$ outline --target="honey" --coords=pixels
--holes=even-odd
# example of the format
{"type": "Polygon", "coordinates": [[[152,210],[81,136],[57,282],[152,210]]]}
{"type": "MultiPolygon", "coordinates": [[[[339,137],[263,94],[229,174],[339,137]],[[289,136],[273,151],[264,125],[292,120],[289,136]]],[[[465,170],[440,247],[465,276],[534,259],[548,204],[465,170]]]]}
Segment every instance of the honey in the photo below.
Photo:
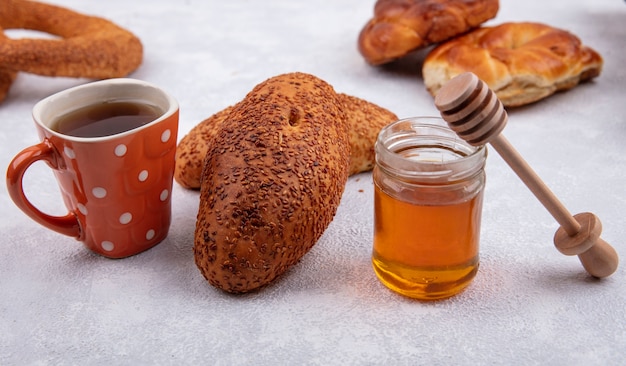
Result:
{"type": "Polygon", "coordinates": [[[375,232],[373,254],[373,265],[377,275],[387,286],[400,293],[410,296],[414,293],[420,293],[425,298],[435,298],[446,297],[459,292],[467,286],[478,270],[478,251],[482,197],[482,192],[467,201],[456,204],[428,205],[417,205],[395,199],[384,193],[377,185],[375,191],[375,232]]]}
{"type": "Polygon", "coordinates": [[[456,137],[439,118],[421,118],[397,121],[381,131],[376,147],[376,166],[374,170],[375,191],[374,196],[374,237],[372,263],[376,275],[385,286],[403,295],[423,300],[433,300],[449,297],[461,291],[471,283],[479,268],[479,243],[484,181],[485,148],[471,146],[456,137]]]}

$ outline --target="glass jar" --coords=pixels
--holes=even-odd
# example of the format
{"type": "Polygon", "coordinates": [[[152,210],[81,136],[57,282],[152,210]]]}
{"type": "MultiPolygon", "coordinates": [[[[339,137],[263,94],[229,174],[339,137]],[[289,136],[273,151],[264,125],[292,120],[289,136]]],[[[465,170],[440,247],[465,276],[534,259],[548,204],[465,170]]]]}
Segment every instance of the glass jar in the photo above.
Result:
{"type": "Polygon", "coordinates": [[[440,117],[415,117],[396,121],[380,131],[375,148],[377,158],[372,177],[375,183],[374,220],[375,224],[372,260],[374,270],[380,281],[390,289],[406,296],[423,300],[434,300],[448,297],[458,293],[468,286],[477,273],[479,262],[479,242],[483,194],[485,183],[484,168],[487,154],[484,146],[474,147],[458,137],[440,117]]]}

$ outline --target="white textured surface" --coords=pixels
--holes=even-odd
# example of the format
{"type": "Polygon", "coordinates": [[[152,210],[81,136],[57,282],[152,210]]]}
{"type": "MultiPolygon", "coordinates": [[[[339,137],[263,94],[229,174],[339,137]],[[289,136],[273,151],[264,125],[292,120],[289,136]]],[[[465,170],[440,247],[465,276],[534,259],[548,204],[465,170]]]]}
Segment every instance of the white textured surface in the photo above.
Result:
{"type": "MultiPolygon", "coordinates": [[[[377,281],[370,266],[373,192],[370,173],[350,178],[336,218],[313,250],[281,279],[259,292],[242,296],[227,295],[210,287],[193,264],[192,244],[198,194],[175,187],[173,193],[173,223],[170,236],[157,247],[129,259],[111,260],[93,255],[74,240],[52,233],[32,222],[13,205],[4,189],[0,193],[0,364],[143,364],[286,365],[307,364],[446,365],[450,364],[531,365],[622,365],[626,356],[626,263],[612,277],[599,281],[588,278],[577,259],[559,254],[551,243],[557,224],[494,152],[489,156],[481,249],[481,268],[473,284],[463,293],[447,301],[423,303],[405,299],[387,290],[377,281]]],[[[339,91],[365,98],[391,109],[402,117],[437,114],[431,99],[423,87],[418,67],[406,61],[394,68],[373,68],[366,65],[356,50],[357,33],[372,14],[374,0],[266,1],[225,1],[181,0],[140,2],[116,0],[58,0],[58,4],[109,18],[135,32],[145,44],[145,64],[132,76],[158,84],[175,96],[181,104],[180,137],[204,118],[241,99],[258,82],[284,72],[305,71],[325,79],[339,91]]],[[[626,259],[626,26],[626,2],[618,0],[502,1],[499,14],[492,24],[508,21],[538,21],[571,30],[605,57],[605,69],[599,79],[534,105],[512,111],[505,135],[572,212],[594,211],[604,223],[603,237],[626,259]]],[[[85,80],[57,79],[21,74],[0,109],[0,166],[5,167],[20,149],[37,142],[29,111],[39,99],[85,80]]],[[[51,174],[44,164],[36,164],[26,177],[29,198],[50,213],[65,213],[51,174]]]]}

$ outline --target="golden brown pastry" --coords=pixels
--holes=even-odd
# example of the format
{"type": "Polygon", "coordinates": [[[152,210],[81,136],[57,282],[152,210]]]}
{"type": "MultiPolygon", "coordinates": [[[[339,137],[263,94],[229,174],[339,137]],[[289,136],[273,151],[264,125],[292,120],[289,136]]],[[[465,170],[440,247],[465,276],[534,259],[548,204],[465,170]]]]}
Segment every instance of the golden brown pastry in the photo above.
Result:
{"type": "Polygon", "coordinates": [[[203,172],[194,246],[195,261],[203,276],[215,287],[234,293],[251,291],[267,284],[293,266],[317,241],[333,218],[340,201],[348,175],[349,163],[349,147],[344,114],[341,102],[330,85],[309,74],[294,73],[276,76],[256,86],[243,101],[234,106],[228,117],[228,121],[211,140],[203,172]]]}
{"type": "Polygon", "coordinates": [[[388,110],[368,101],[352,96],[340,92],[339,96],[346,115],[346,123],[349,135],[350,151],[350,165],[349,174],[353,175],[373,169],[375,157],[374,147],[378,134],[383,127],[399,118],[396,115],[388,110]]]}
{"type": "Polygon", "coordinates": [[[182,138],[177,147],[176,154],[176,160],[174,178],[179,184],[185,188],[192,189],[199,189],[203,166],[206,155],[209,148],[209,142],[218,132],[222,124],[226,119],[232,110],[232,105],[204,120],[192,128],[187,135],[182,138]]]}
{"type": "Polygon", "coordinates": [[[434,96],[444,83],[464,72],[472,72],[488,84],[505,106],[512,107],[528,104],[549,96],[557,91],[570,89],[580,82],[596,77],[601,73],[603,59],[596,51],[581,44],[579,38],[569,32],[543,24],[526,22],[524,23],[506,23],[493,27],[484,27],[439,45],[429,53],[423,64],[422,75],[427,89],[434,96]]]}
{"type": "Polygon", "coordinates": [[[499,0],[378,0],[375,5],[373,18],[363,27],[358,39],[358,49],[368,63],[375,65],[383,64],[399,58],[415,50],[452,38],[478,26],[488,20],[495,17],[499,9],[499,0]]]}
{"type": "MultiPolygon", "coordinates": [[[[374,145],[379,131],[386,125],[398,119],[396,115],[384,108],[372,103],[356,97],[340,93],[338,97],[345,112],[347,128],[349,133],[350,153],[350,175],[373,169],[374,159],[374,145]]],[[[204,159],[208,149],[208,142],[219,130],[222,124],[227,118],[233,107],[231,106],[213,115],[196,125],[181,140],[178,145],[176,155],[176,167],[174,175],[175,180],[183,187],[191,189],[200,189],[200,181],[204,159]]]]}
{"type": "Polygon", "coordinates": [[[15,71],[0,67],[0,102],[5,99],[11,86],[17,75],[17,71],[15,71]]]}
{"type": "Polygon", "coordinates": [[[2,101],[2,90],[9,88],[11,82],[1,75],[6,73],[3,69],[14,73],[20,71],[49,76],[82,77],[99,79],[126,76],[141,64],[143,55],[142,45],[139,39],[128,31],[105,19],[81,14],[65,8],[38,2],[25,0],[1,0],[0,8],[0,101],[2,101]],[[2,33],[2,29],[27,29],[45,32],[61,37],[63,39],[11,39],[2,33]]]}

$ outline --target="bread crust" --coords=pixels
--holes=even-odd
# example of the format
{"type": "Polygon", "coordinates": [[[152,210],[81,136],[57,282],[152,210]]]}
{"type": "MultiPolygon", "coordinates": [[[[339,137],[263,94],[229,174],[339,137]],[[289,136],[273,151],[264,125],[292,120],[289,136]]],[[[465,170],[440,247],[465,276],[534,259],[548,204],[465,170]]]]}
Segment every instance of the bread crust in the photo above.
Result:
{"type": "Polygon", "coordinates": [[[497,26],[480,28],[438,46],[429,53],[423,64],[422,73],[426,88],[434,96],[447,81],[464,72],[472,72],[487,83],[506,107],[515,107],[535,102],[551,95],[555,92],[572,88],[581,82],[599,76],[603,65],[603,59],[595,50],[583,45],[578,37],[567,31],[539,23],[527,22],[505,23],[497,26]]]}
{"type": "Polygon", "coordinates": [[[126,76],[140,66],[143,56],[143,45],[134,34],[103,18],[86,15],[61,7],[35,1],[17,0],[1,0],[0,5],[0,102],[3,98],[3,90],[8,90],[17,71],[47,76],[79,77],[100,79],[126,76]],[[2,33],[2,29],[32,29],[59,36],[61,40],[31,38],[11,39],[2,33]]]}
{"type": "Polygon", "coordinates": [[[234,106],[227,120],[211,140],[204,167],[195,235],[194,252],[195,261],[203,276],[214,286],[232,293],[247,292],[265,285],[294,265],[315,244],[334,217],[348,176],[349,162],[349,147],[344,114],[339,98],[330,85],[310,74],[292,73],[271,78],[255,87],[243,101],[234,106]]]}
{"type": "MultiPolygon", "coordinates": [[[[337,95],[341,103],[345,116],[345,123],[349,134],[350,154],[350,163],[349,174],[352,175],[371,170],[374,164],[374,145],[379,131],[386,125],[398,119],[396,115],[390,111],[373,103],[360,98],[342,93],[337,95]]],[[[178,145],[176,155],[176,166],[174,176],[175,180],[182,186],[189,189],[199,189],[204,161],[211,139],[219,130],[234,106],[229,106],[197,124],[182,138],[178,145]]]]}
{"type": "Polygon", "coordinates": [[[373,18],[363,27],[358,38],[358,49],[368,63],[375,65],[384,64],[404,56],[410,52],[452,38],[478,26],[488,20],[496,16],[499,9],[499,0],[378,0],[375,5],[373,18]]]}
{"type": "Polygon", "coordinates": [[[0,102],[2,102],[6,97],[12,84],[15,79],[17,75],[17,71],[12,70],[5,68],[0,67],[0,102]]]}
{"type": "Polygon", "coordinates": [[[350,165],[349,174],[352,175],[372,170],[375,162],[375,152],[374,147],[378,134],[383,127],[399,118],[394,113],[373,103],[360,98],[342,93],[339,93],[339,97],[346,115],[346,125],[348,130],[348,134],[350,147],[350,165]]]}
{"type": "Polygon", "coordinates": [[[192,128],[181,140],[178,144],[176,152],[176,160],[174,178],[182,187],[189,189],[199,189],[204,162],[209,146],[211,140],[218,132],[234,107],[230,106],[205,119],[192,128]]]}

